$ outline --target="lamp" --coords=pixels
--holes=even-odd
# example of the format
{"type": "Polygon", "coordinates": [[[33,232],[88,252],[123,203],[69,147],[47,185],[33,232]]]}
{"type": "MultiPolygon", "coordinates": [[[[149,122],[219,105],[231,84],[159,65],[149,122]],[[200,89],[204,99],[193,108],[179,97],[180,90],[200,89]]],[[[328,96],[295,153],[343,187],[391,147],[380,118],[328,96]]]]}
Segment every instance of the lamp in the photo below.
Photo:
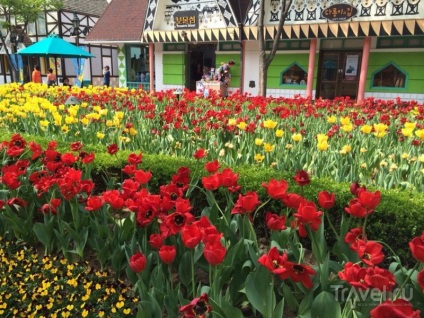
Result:
{"type": "Polygon", "coordinates": [[[73,18],[72,21],[73,29],[71,33],[71,37],[72,36],[76,37],[76,43],[78,47],[79,45],[79,31],[80,21],[76,13],[74,12],[73,18]]]}

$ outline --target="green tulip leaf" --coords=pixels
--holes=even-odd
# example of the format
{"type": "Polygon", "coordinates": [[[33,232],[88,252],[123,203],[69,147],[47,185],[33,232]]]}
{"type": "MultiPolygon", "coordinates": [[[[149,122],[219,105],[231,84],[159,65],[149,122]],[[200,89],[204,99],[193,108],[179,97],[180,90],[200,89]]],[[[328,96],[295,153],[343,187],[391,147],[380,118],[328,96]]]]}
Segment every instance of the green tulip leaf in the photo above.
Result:
{"type": "Polygon", "coordinates": [[[315,298],[312,304],[311,313],[311,318],[320,318],[324,317],[329,318],[341,318],[341,309],[340,305],[336,300],[333,294],[329,293],[330,292],[323,291],[315,298]]]}

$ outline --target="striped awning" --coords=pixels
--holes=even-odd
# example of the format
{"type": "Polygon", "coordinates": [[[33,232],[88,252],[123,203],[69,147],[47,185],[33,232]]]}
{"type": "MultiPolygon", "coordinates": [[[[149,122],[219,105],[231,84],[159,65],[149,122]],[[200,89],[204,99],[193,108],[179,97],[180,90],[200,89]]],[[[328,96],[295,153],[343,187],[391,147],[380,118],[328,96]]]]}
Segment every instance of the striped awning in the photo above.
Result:
{"type": "Polygon", "coordinates": [[[230,41],[240,41],[240,28],[221,28],[219,29],[189,29],[166,31],[144,31],[142,38],[142,42],[151,43],[151,42],[155,43],[160,42],[164,43],[187,42],[207,42],[230,41]]]}
{"type": "MultiPolygon", "coordinates": [[[[282,39],[332,38],[348,37],[379,36],[424,35],[424,19],[409,19],[407,20],[375,21],[357,21],[334,23],[298,24],[290,24],[283,26],[282,39]]],[[[237,28],[229,28],[201,30],[195,29],[187,30],[157,31],[144,31],[142,38],[142,42],[149,43],[155,43],[160,42],[164,43],[187,42],[212,42],[225,41],[258,40],[258,31],[256,26],[247,27],[237,28]]],[[[265,39],[270,40],[274,39],[277,33],[278,25],[265,26],[265,39]]]]}

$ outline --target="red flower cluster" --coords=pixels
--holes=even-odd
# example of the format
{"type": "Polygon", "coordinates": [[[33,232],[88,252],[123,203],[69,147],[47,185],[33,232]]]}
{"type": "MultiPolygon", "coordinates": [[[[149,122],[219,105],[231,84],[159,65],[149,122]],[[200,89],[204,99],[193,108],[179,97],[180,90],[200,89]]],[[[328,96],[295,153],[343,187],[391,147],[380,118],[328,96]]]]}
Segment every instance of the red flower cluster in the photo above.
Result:
{"type": "Polygon", "coordinates": [[[363,267],[358,264],[354,264],[350,262],[347,262],[344,267],[343,271],[338,273],[339,278],[345,281],[357,289],[364,290],[371,288],[375,288],[381,291],[392,291],[396,284],[394,275],[389,271],[376,266],[370,267],[363,267]]]}
{"type": "Polygon", "coordinates": [[[308,265],[295,263],[288,260],[288,256],[286,252],[280,255],[276,247],[272,247],[268,254],[264,254],[258,259],[258,263],[264,266],[271,272],[277,276],[281,279],[284,280],[289,278],[295,282],[300,282],[307,288],[312,288],[313,284],[310,276],[315,275],[315,271],[308,265]]]}
{"type": "MultiPolygon", "coordinates": [[[[202,183],[204,188],[211,191],[215,190],[222,186],[227,188],[230,192],[235,192],[239,191],[241,187],[238,184],[238,174],[234,173],[230,168],[226,168],[221,173],[217,172],[209,176],[202,178],[202,183]]],[[[208,167],[211,171],[215,168],[208,167]]]]}

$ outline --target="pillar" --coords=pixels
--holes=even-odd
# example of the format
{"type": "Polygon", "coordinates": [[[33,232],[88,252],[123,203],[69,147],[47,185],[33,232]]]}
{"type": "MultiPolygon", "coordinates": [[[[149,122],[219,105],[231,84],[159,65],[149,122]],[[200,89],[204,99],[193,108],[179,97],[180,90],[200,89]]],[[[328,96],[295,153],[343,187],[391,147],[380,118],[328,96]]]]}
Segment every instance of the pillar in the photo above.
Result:
{"type": "Polygon", "coordinates": [[[315,38],[310,40],[310,48],[309,53],[308,70],[307,81],[306,96],[308,99],[312,99],[313,82],[314,78],[315,60],[317,45],[317,39],[315,38]]]}
{"type": "Polygon", "coordinates": [[[149,43],[149,64],[150,82],[150,92],[154,93],[154,77],[155,79],[154,72],[155,67],[154,62],[154,43],[149,43]]]}
{"type": "Polygon", "coordinates": [[[362,56],[361,69],[359,79],[359,84],[357,98],[357,104],[361,103],[364,98],[365,88],[366,84],[366,80],[368,68],[369,59],[371,43],[371,37],[367,37],[365,38],[364,39],[362,56]]]}

